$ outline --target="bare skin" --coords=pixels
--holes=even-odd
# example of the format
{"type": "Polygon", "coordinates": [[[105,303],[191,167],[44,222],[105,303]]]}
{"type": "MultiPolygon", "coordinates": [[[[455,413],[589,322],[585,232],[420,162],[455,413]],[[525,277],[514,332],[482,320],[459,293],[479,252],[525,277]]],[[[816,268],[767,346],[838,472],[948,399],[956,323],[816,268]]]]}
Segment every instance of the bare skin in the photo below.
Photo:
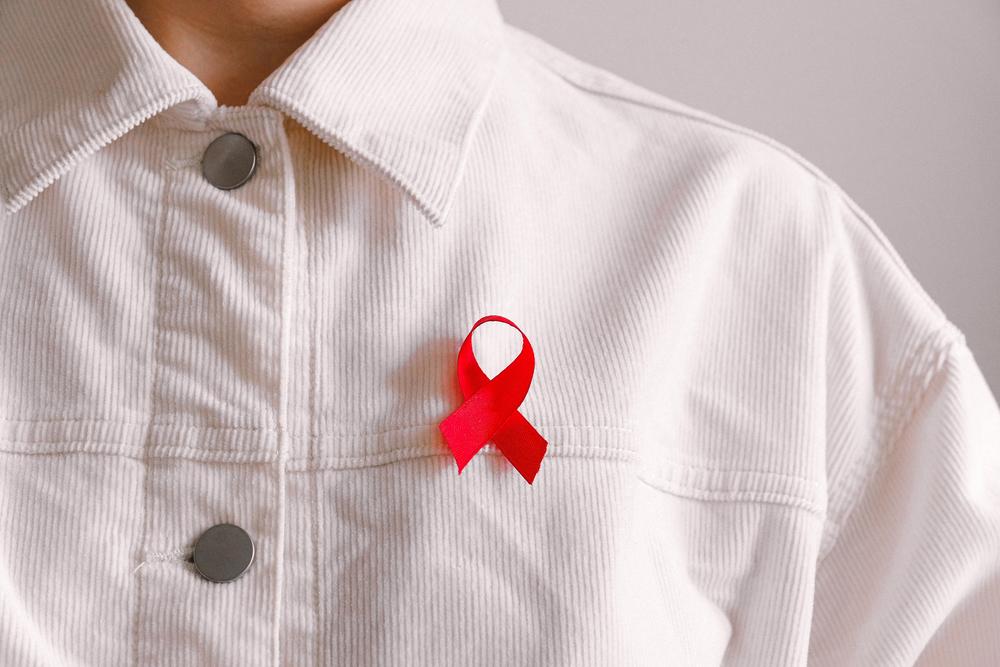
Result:
{"type": "Polygon", "coordinates": [[[125,0],[131,9],[158,43],[176,60],[201,80],[213,93],[220,105],[239,106],[245,104],[250,93],[273,71],[278,67],[328,19],[350,0],[212,0],[125,0]]]}

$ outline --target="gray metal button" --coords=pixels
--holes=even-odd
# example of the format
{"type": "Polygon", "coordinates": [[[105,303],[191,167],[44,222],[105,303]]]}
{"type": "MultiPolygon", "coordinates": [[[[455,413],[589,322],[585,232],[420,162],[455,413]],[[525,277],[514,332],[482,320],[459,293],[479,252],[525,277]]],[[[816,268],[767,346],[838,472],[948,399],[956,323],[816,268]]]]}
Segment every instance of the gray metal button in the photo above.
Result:
{"type": "Polygon", "coordinates": [[[216,525],[206,530],[199,538],[195,545],[192,559],[197,570],[205,579],[218,583],[230,582],[242,576],[249,568],[254,558],[255,548],[250,536],[241,528],[233,524],[224,523],[216,525]]]}
{"type": "Polygon", "coordinates": [[[228,190],[238,188],[247,182],[255,172],[258,161],[256,147],[245,135],[235,132],[228,132],[215,138],[204,151],[201,162],[202,172],[207,181],[219,189],[228,190]]]}

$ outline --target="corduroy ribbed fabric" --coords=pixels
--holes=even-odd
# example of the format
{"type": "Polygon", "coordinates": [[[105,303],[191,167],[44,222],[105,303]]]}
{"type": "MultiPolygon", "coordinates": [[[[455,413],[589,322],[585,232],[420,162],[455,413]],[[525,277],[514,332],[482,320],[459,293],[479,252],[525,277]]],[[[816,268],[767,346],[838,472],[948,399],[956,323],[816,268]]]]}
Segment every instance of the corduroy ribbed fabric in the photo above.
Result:
{"type": "MultiPolygon", "coordinates": [[[[960,331],[927,295],[870,217],[814,165],[768,137],[663,97],[572,57],[504,22],[492,0],[352,0],[237,107],[219,106],[209,89],[157,45],[123,0],[6,0],[0,9],[0,665],[997,665],[1000,652],[1000,411],[960,331]],[[475,320],[487,313],[511,318],[526,333],[536,354],[535,374],[521,412],[550,443],[538,476],[530,486],[489,443],[460,475],[436,425],[462,402],[454,368],[459,346],[475,320]],[[256,542],[256,558],[244,577],[223,585],[202,580],[188,558],[200,533],[222,521],[240,524],[256,542]],[[242,132],[259,146],[259,168],[247,184],[225,192],[206,182],[198,166],[206,145],[224,131],[242,132]]],[[[473,349],[487,375],[498,373],[521,349],[517,331],[493,322],[477,329],[473,349]]]]}

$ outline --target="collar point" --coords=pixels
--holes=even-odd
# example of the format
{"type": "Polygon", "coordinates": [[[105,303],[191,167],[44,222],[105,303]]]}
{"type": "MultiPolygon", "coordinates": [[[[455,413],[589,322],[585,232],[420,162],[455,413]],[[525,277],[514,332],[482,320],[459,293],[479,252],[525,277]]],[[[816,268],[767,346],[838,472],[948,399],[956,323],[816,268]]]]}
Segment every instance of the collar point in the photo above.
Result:
{"type": "Polygon", "coordinates": [[[413,197],[417,207],[425,219],[432,228],[438,229],[445,226],[447,207],[440,207],[433,205],[429,205],[417,198],[413,197]]]}
{"type": "Polygon", "coordinates": [[[435,196],[430,192],[419,190],[408,185],[397,183],[413,203],[415,207],[432,228],[438,229],[446,226],[455,196],[458,178],[456,177],[448,188],[446,192],[442,192],[435,196]]]}
{"type": "Polygon", "coordinates": [[[31,201],[37,195],[41,188],[23,188],[12,190],[8,184],[3,184],[0,194],[0,211],[8,216],[13,216],[31,201]]]}

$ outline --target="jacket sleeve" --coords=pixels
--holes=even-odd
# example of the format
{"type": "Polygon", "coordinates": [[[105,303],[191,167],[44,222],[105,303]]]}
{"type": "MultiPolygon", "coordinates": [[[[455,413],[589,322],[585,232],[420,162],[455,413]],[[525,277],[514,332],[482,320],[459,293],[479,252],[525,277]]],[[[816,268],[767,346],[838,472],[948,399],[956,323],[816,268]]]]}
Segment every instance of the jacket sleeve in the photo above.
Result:
{"type": "Polygon", "coordinates": [[[809,665],[875,665],[1000,666],[1000,407],[962,333],[947,320],[916,283],[894,251],[862,211],[845,209],[845,258],[832,273],[829,373],[828,519],[816,570],[809,665]]]}

